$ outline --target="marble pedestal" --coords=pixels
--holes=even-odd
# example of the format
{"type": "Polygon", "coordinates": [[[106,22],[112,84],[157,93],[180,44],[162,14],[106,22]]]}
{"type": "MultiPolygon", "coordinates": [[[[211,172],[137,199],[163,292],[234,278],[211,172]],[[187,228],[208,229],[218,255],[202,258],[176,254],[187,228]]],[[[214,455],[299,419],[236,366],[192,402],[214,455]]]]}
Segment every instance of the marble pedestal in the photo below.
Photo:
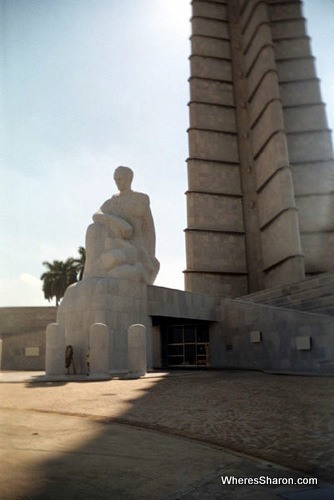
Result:
{"type": "MultiPolygon", "coordinates": [[[[75,366],[77,374],[86,373],[86,356],[90,348],[90,330],[92,325],[99,323],[107,326],[109,333],[109,373],[128,372],[128,330],[131,325],[140,323],[146,327],[147,337],[147,361],[149,368],[152,364],[151,355],[151,321],[147,313],[147,285],[113,278],[87,278],[71,286],[67,290],[58,311],[57,318],[57,323],[65,329],[65,345],[73,345],[75,366]]],[[[94,359],[94,366],[98,366],[98,360],[94,359]]],[[[100,361],[105,365],[105,359],[100,361]]]]}

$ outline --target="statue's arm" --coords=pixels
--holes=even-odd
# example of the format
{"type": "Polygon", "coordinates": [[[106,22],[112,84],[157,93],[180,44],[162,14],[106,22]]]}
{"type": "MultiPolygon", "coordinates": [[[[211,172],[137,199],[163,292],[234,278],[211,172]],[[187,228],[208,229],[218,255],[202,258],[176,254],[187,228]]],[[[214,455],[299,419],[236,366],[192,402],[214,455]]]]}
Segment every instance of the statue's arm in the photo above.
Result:
{"type": "Polygon", "coordinates": [[[116,215],[111,214],[107,212],[108,208],[108,199],[101,207],[93,216],[93,221],[104,226],[110,234],[112,236],[120,237],[127,239],[131,237],[133,232],[133,229],[131,225],[123,219],[116,215]]]}
{"type": "Polygon", "coordinates": [[[147,243],[147,247],[151,255],[155,256],[155,252],[156,240],[154,223],[152,213],[151,213],[149,197],[145,195],[145,208],[143,218],[143,232],[145,240],[147,243]]]}
{"type": "Polygon", "coordinates": [[[100,208],[98,211],[93,214],[93,221],[96,223],[98,223],[106,225],[108,220],[108,214],[104,213],[100,208]]]}
{"type": "Polygon", "coordinates": [[[100,207],[98,211],[93,214],[93,220],[94,222],[98,222],[103,224],[108,218],[109,213],[108,215],[109,210],[108,210],[110,202],[110,200],[106,200],[101,207],[100,207]]]}

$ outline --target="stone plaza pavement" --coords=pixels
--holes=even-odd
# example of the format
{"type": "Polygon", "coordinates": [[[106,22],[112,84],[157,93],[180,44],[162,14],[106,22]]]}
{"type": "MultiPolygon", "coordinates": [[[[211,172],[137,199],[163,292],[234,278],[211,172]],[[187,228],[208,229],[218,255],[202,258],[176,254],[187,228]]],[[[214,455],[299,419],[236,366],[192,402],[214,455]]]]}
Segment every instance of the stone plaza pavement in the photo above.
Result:
{"type": "Polygon", "coordinates": [[[0,372],[1,457],[0,466],[0,500],[37,499],[170,499],[268,499],[313,500],[334,498],[334,378],[280,375],[249,371],[175,371],[168,374],[151,374],[141,379],[117,379],[102,381],[81,381],[79,377],[65,377],[57,381],[48,381],[40,373],[0,372]],[[222,485],[221,476],[241,479],[248,478],[269,478],[269,484],[244,484],[222,485]],[[318,485],[306,484],[309,477],[318,479],[318,485]],[[286,484],[287,480],[304,481],[303,485],[286,484]]]}

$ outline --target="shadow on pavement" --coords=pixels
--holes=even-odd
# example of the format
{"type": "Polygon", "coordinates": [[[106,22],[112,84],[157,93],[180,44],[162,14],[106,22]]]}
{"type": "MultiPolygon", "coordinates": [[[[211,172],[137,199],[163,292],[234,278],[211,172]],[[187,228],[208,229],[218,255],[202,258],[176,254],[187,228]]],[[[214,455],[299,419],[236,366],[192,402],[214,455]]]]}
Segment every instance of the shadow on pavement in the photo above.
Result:
{"type": "Polygon", "coordinates": [[[221,371],[196,373],[192,376],[181,376],[135,380],[114,380],[96,383],[32,382],[25,387],[32,389],[29,408],[6,408],[2,411],[3,449],[1,465],[3,479],[0,488],[2,500],[36,499],[108,499],[237,498],[256,499],[285,498],[285,492],[304,491],[320,493],[316,486],[279,484],[244,486],[236,485],[222,486],[220,475],[238,477],[297,478],[310,473],[330,482],[334,478],[333,401],[329,396],[334,384],[326,379],[311,380],[304,377],[279,377],[262,373],[221,371]],[[43,404],[43,394],[53,393],[47,404],[43,404]],[[254,460],[231,449],[258,457],[254,460]],[[303,472],[288,471],[284,466],[291,467],[303,472]],[[269,461],[281,463],[280,467],[269,461]]]}

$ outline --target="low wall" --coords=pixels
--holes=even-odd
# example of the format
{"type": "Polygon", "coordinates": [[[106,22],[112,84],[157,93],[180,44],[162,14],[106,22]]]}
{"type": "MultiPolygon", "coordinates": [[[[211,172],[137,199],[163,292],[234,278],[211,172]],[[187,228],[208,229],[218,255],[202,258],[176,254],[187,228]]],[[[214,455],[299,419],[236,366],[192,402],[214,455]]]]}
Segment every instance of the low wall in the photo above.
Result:
{"type": "Polygon", "coordinates": [[[309,313],[224,298],[221,302],[220,312],[223,344],[220,350],[219,364],[226,368],[237,368],[308,373],[334,374],[334,318],[329,316],[309,313]]]}
{"type": "Polygon", "coordinates": [[[8,307],[4,308],[0,308],[0,338],[2,341],[2,355],[0,359],[0,370],[44,370],[45,366],[45,331],[48,324],[56,321],[56,315],[57,309],[54,307],[8,307]]]}
{"type": "MultiPolygon", "coordinates": [[[[148,291],[148,315],[176,318],[183,318],[211,321],[210,338],[211,365],[218,368],[233,368],[308,373],[334,374],[334,317],[297,311],[230,299],[218,300],[208,296],[160,287],[149,286],[148,291]]],[[[2,353],[0,370],[45,370],[45,333],[47,325],[56,321],[56,307],[19,307],[17,308],[0,308],[0,337],[2,341],[2,353]]]]}

